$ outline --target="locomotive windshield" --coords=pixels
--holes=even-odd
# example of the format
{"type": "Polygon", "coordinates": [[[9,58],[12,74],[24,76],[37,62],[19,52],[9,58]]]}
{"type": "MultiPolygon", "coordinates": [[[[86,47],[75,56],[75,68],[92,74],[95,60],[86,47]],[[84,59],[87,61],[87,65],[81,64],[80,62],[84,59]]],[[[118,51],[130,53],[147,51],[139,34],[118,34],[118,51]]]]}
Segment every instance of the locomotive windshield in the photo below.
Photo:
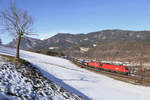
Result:
{"type": "Polygon", "coordinates": [[[128,70],[128,67],[125,67],[125,70],[128,70]]]}

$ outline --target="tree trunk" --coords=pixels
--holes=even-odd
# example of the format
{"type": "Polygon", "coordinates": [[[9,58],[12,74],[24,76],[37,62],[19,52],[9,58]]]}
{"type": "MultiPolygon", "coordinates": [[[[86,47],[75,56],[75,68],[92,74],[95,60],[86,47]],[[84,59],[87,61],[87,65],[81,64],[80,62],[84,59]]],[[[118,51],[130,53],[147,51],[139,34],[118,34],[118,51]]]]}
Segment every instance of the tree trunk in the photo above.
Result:
{"type": "Polygon", "coordinates": [[[21,35],[18,35],[17,40],[16,53],[16,58],[17,58],[21,57],[19,55],[19,50],[21,39],[21,35]]]}

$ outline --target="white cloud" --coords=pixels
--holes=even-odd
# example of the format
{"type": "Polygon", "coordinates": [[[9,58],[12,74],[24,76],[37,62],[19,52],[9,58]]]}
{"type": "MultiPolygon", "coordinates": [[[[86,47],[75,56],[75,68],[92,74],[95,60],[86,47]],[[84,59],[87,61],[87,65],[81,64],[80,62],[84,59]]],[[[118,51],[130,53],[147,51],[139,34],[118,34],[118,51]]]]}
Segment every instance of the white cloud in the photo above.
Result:
{"type": "Polygon", "coordinates": [[[55,35],[57,33],[38,33],[34,36],[31,37],[36,38],[37,38],[41,40],[43,40],[51,37],[55,35]]]}

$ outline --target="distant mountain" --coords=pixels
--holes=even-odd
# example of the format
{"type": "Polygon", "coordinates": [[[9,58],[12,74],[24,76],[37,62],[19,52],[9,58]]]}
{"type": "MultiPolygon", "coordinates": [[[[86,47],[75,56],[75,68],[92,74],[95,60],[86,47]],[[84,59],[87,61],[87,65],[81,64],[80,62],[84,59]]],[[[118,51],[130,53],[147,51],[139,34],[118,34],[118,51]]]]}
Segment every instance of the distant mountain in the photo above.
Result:
{"type": "MultiPolygon", "coordinates": [[[[42,41],[41,40],[29,37],[23,37],[21,38],[20,49],[26,50],[35,49],[36,49],[38,44],[40,44],[42,41]]],[[[15,48],[16,47],[16,43],[17,39],[13,39],[12,42],[11,42],[8,44],[6,45],[9,47],[15,48]]]]}
{"type": "Polygon", "coordinates": [[[119,40],[126,40],[131,41],[129,40],[134,41],[132,40],[136,41],[149,42],[150,44],[150,31],[131,31],[115,30],[105,30],[103,31],[93,32],[86,34],[75,34],[77,35],[72,34],[68,34],[60,33],[52,37],[45,40],[44,40],[47,44],[45,45],[50,46],[61,46],[63,43],[65,47],[69,47],[73,45],[78,45],[86,47],[92,46],[93,44],[94,43],[110,41],[119,40]]]}
{"type": "MultiPolygon", "coordinates": [[[[117,30],[106,30],[94,32],[92,32],[85,34],[77,34],[63,33],[59,33],[54,36],[44,40],[42,40],[26,37],[22,38],[21,45],[21,49],[25,49],[26,50],[30,49],[43,50],[54,50],[60,52],[62,52],[68,55],[80,55],[88,51],[92,48],[96,47],[99,43],[111,42],[116,41],[130,41],[146,43],[150,43],[150,31],[133,31],[119,30],[115,29],[117,30]]],[[[16,41],[17,40],[14,40],[8,44],[8,46],[13,47],[15,47],[16,41]]]]}

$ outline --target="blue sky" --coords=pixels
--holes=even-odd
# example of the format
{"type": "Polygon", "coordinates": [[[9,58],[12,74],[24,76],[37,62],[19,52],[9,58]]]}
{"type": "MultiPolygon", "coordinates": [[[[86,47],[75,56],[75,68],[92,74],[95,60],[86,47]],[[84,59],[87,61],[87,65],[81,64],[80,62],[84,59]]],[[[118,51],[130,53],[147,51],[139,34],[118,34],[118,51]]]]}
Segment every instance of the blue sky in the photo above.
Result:
{"type": "MultiPolygon", "coordinates": [[[[79,33],[85,33],[102,30],[109,29],[114,29],[135,30],[150,30],[150,10],[149,12],[150,6],[150,0],[13,0],[15,1],[18,8],[21,8],[28,11],[30,15],[32,15],[34,19],[34,33],[38,33],[38,36],[34,36],[32,37],[41,38],[47,38],[54,35],[59,32],[72,33],[76,34],[79,33]]],[[[10,0],[0,0],[0,10],[2,10],[8,8],[10,4],[10,0]]],[[[7,43],[11,41],[12,37],[6,34],[2,34],[4,35],[0,35],[0,39],[1,37],[3,39],[3,43],[7,43]]]]}

